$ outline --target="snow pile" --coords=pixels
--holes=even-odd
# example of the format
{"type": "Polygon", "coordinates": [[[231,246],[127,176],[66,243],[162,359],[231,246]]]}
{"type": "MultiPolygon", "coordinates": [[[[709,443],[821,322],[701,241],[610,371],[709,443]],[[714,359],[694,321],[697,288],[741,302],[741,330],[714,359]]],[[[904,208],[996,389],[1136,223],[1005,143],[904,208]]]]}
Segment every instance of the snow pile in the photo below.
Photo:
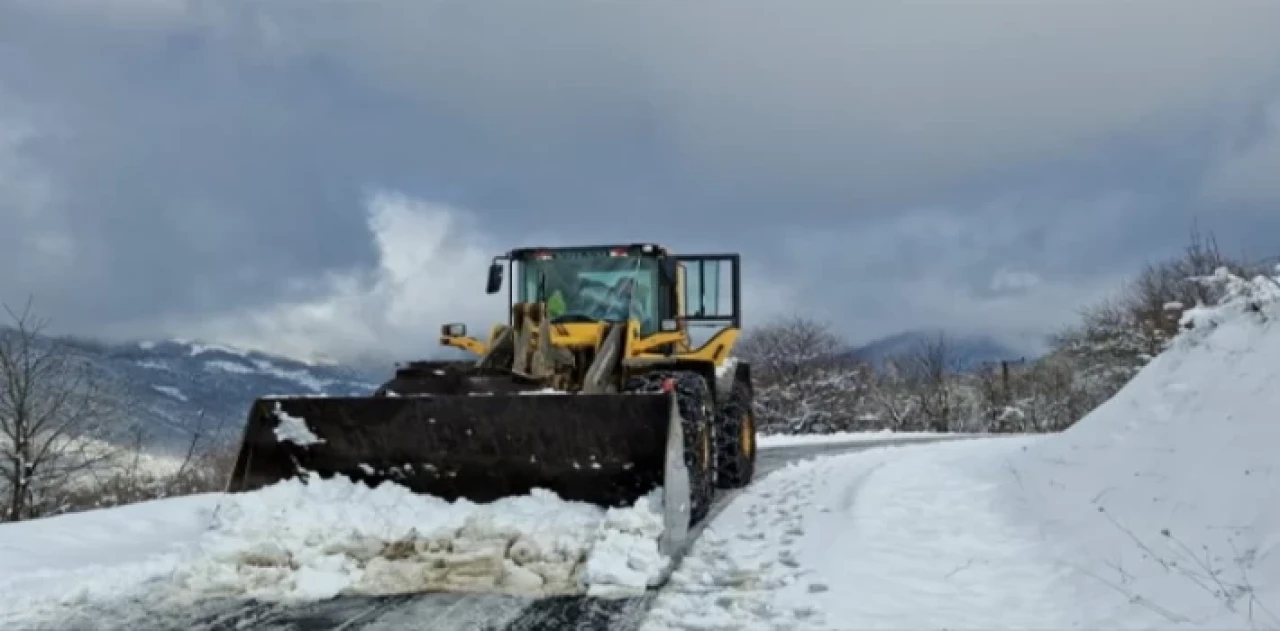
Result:
{"type": "Polygon", "coordinates": [[[418,495],[394,483],[373,487],[344,478],[291,479],[250,493],[177,498],[0,527],[0,627],[30,626],[68,606],[106,607],[144,597],[150,607],[181,607],[216,597],[236,597],[281,602],[317,601],[344,594],[377,595],[434,591],[477,591],[540,596],[583,593],[604,597],[635,596],[658,583],[671,562],[657,551],[663,523],[661,493],[656,491],[626,508],[603,509],[591,504],[565,501],[546,490],[483,504],[418,495]]]}
{"type": "Polygon", "coordinates": [[[580,593],[586,588],[596,594],[640,593],[666,569],[666,560],[657,553],[657,538],[661,531],[660,506],[654,506],[654,497],[641,498],[634,507],[606,511],[586,503],[566,502],[546,490],[482,505],[418,495],[398,485],[386,484],[373,488],[341,478],[322,480],[317,477],[305,482],[296,478],[252,493],[225,497],[199,556],[176,572],[173,585],[198,595],[243,595],[263,600],[304,601],[323,599],[342,594],[386,594],[431,591],[485,591],[545,595],[580,593]]]}
{"type": "Polygon", "coordinates": [[[1280,628],[1280,474],[1275,451],[1280,442],[1280,337],[1280,285],[1270,278],[1240,279],[1221,270],[1208,280],[1226,295],[1222,306],[1190,308],[1182,317],[1186,330],[1121,392],[1062,436],[1042,440],[1011,456],[1005,466],[1011,515],[1030,513],[1043,516],[1037,533],[1044,545],[1038,555],[1061,571],[1078,605],[1079,624],[1098,627],[1280,628]]]}
{"type": "Polygon", "coordinates": [[[992,438],[878,449],[815,460],[780,471],[739,495],[698,543],[656,603],[645,629],[1049,628],[1280,629],[1280,474],[1274,453],[1280,442],[1280,327],[1280,285],[1267,278],[1244,280],[1220,273],[1211,279],[1227,298],[1220,307],[1193,307],[1185,316],[1186,330],[1120,393],[1061,435],[992,438]]]}

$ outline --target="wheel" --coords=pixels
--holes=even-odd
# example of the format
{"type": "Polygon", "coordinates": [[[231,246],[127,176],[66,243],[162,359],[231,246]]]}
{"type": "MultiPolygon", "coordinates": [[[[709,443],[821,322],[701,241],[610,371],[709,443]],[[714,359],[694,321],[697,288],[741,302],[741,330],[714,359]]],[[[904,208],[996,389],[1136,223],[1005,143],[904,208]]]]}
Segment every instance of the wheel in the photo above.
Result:
{"type": "Polygon", "coordinates": [[[716,486],[725,489],[746,487],[754,477],[756,457],[756,429],[754,421],[753,394],[750,384],[745,379],[735,379],[728,396],[717,412],[715,424],[716,450],[716,486]]]}
{"type": "Polygon", "coordinates": [[[681,417],[685,451],[685,463],[689,471],[691,503],[690,512],[690,525],[697,523],[707,516],[714,498],[715,490],[713,416],[711,391],[705,379],[697,373],[688,371],[664,371],[658,370],[631,377],[623,389],[630,392],[664,392],[668,380],[673,380],[677,401],[677,406],[681,417]]]}

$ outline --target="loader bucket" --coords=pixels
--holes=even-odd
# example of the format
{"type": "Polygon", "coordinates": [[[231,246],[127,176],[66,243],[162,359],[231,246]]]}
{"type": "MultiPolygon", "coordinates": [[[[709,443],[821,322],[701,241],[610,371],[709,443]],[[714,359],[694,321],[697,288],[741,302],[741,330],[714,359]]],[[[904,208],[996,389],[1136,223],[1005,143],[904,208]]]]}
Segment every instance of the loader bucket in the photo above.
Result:
{"type": "Polygon", "coordinates": [[[534,396],[509,393],[489,395],[441,395],[367,398],[273,397],[259,399],[252,407],[228,492],[249,491],[311,471],[326,478],[337,474],[375,485],[388,481],[451,501],[462,497],[480,504],[544,487],[567,499],[607,506],[626,506],[664,483],[669,466],[680,465],[676,475],[683,474],[683,450],[679,441],[680,424],[672,396],[663,394],[581,394],[534,396]],[[308,431],[316,440],[303,440],[308,431]]]}

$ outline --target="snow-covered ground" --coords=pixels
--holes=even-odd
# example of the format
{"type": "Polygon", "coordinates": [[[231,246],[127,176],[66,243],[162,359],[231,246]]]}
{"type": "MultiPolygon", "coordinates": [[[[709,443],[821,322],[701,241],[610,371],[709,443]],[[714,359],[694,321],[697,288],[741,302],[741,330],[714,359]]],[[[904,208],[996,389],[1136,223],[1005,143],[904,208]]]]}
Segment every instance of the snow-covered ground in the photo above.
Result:
{"type": "Polygon", "coordinates": [[[931,628],[1126,628],[1280,629],[1280,490],[1276,451],[1280,441],[1280,327],[1280,286],[1262,279],[1233,283],[1247,296],[1220,308],[1191,310],[1194,327],[1144,370],[1122,392],[1062,435],[997,438],[883,449],[812,460],[774,474],[737,498],[705,533],[656,603],[646,629],[931,628]]]}
{"type": "MultiPolygon", "coordinates": [[[[962,434],[935,432],[896,432],[889,430],[863,432],[837,432],[826,434],[761,434],[756,443],[762,448],[848,444],[855,443],[902,442],[914,440],[922,440],[929,441],[954,438],[962,434]]],[[[966,434],[962,436],[981,436],[978,434],[966,434]]]]}

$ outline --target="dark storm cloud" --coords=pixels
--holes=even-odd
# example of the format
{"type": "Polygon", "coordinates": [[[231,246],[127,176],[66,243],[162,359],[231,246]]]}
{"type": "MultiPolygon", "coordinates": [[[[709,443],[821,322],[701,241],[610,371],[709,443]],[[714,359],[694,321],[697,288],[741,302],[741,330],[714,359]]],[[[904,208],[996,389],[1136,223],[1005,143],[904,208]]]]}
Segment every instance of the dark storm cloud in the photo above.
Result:
{"type": "Polygon", "coordinates": [[[398,349],[406,336],[429,345],[434,321],[488,307],[480,296],[441,298],[442,285],[474,292],[485,253],[528,240],[660,240],[678,247],[742,250],[753,263],[751,305],[767,313],[813,309],[860,338],[920,324],[1035,332],[1111,286],[1135,265],[1178,248],[1195,218],[1238,248],[1274,249],[1259,236],[1276,228],[1280,138],[1280,6],[1273,2],[965,5],[858,2],[689,4],[349,2],[20,1],[0,6],[0,265],[22,272],[0,277],[0,297],[11,301],[32,291],[65,328],[87,332],[211,334],[247,342],[291,340],[290,350],[350,351],[356,340],[398,349]]]}

